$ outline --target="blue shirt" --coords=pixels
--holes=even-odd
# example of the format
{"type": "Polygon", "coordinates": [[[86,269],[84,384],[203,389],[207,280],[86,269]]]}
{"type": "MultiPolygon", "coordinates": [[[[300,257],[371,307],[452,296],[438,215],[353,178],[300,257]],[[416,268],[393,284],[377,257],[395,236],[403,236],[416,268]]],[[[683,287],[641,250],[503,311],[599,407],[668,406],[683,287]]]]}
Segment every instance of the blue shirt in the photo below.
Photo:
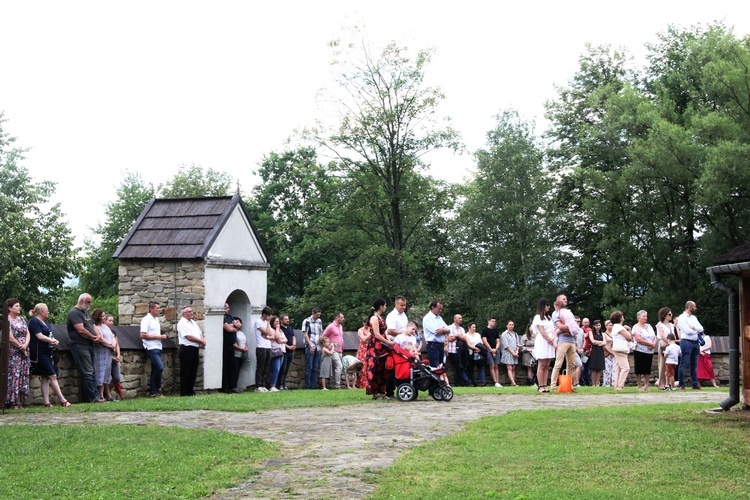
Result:
{"type": "Polygon", "coordinates": [[[444,343],[448,333],[436,334],[435,331],[440,328],[447,328],[447,326],[440,316],[431,312],[423,317],[423,327],[425,339],[428,342],[435,342],[444,343]]]}

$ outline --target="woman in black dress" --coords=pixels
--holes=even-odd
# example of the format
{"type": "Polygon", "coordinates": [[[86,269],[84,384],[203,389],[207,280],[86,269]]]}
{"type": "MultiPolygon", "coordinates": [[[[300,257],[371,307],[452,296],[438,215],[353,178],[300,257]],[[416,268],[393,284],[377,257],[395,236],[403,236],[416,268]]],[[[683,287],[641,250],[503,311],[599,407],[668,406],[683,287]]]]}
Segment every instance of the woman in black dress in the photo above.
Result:
{"type": "Polygon", "coordinates": [[[28,324],[30,335],[30,356],[34,367],[33,374],[41,376],[41,389],[43,400],[43,406],[48,407],[52,406],[49,400],[49,386],[51,386],[61,405],[65,407],[72,406],[63,396],[57,380],[57,376],[52,359],[52,349],[57,347],[59,341],[53,337],[50,325],[46,321],[49,315],[48,305],[40,303],[33,308],[34,316],[30,320],[28,324]]]}
{"type": "Polygon", "coordinates": [[[604,347],[606,344],[602,331],[602,325],[600,320],[595,320],[593,324],[593,328],[589,333],[589,339],[591,343],[591,349],[588,362],[591,375],[592,386],[597,387],[600,385],[601,377],[602,373],[605,368],[605,360],[604,347]]]}

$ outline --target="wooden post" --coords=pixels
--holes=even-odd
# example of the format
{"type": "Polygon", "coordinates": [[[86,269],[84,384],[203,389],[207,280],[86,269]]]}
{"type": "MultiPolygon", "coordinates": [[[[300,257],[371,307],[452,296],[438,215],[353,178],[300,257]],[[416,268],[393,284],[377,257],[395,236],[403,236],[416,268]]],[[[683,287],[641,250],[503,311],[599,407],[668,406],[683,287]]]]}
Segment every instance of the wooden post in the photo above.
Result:
{"type": "Polygon", "coordinates": [[[5,403],[7,395],[8,385],[8,372],[9,350],[10,345],[9,336],[10,335],[8,318],[9,310],[7,302],[3,303],[2,317],[0,320],[2,335],[2,340],[0,343],[0,401],[2,404],[2,410],[5,414],[5,403]]]}
{"type": "Polygon", "coordinates": [[[746,407],[750,407],[750,277],[744,275],[740,280],[740,345],[741,367],[742,377],[741,381],[743,393],[743,400],[746,407]]]}

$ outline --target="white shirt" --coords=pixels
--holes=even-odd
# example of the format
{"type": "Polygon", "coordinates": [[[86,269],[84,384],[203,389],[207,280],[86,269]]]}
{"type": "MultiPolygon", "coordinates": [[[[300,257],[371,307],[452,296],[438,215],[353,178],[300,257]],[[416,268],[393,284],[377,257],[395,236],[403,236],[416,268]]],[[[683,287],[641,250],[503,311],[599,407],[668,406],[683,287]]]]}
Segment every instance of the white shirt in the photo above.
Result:
{"type": "MultiPolygon", "coordinates": [[[[141,320],[140,327],[140,332],[143,332],[149,335],[162,335],[159,321],[148,312],[147,315],[141,320]]],[[[162,344],[161,340],[150,340],[142,339],[143,348],[147,350],[162,349],[162,344]]]]}
{"type": "MultiPolygon", "coordinates": [[[[247,343],[246,336],[242,331],[238,330],[236,333],[236,343],[239,347],[243,348],[246,347],[247,343]]],[[[243,351],[239,351],[235,349],[234,352],[234,356],[238,358],[243,356],[243,351]]]]}
{"type": "Polygon", "coordinates": [[[684,311],[679,317],[678,322],[678,327],[682,333],[682,338],[689,340],[696,341],[698,340],[698,334],[703,334],[704,329],[695,316],[684,311]]]}
{"type": "Polygon", "coordinates": [[[271,340],[262,336],[261,328],[266,329],[268,325],[268,321],[257,319],[254,324],[255,333],[256,339],[256,348],[264,348],[271,349],[271,340]]]}
{"type": "Polygon", "coordinates": [[[447,326],[441,317],[431,312],[423,317],[423,328],[426,342],[434,342],[445,343],[446,333],[438,334],[434,332],[439,328],[447,328],[447,326]]]}
{"type": "Polygon", "coordinates": [[[411,344],[416,348],[417,344],[417,336],[412,336],[405,334],[400,334],[394,338],[394,342],[403,348],[406,348],[406,345],[411,344]]]}
{"type": "Polygon", "coordinates": [[[387,329],[392,329],[398,334],[404,334],[408,323],[408,319],[405,312],[399,312],[395,308],[386,316],[386,325],[387,329]]]}
{"type": "Polygon", "coordinates": [[[189,320],[182,316],[177,325],[179,345],[198,347],[202,345],[186,338],[188,335],[191,336],[202,338],[202,333],[197,323],[193,320],[189,320]]]}
{"type": "MultiPolygon", "coordinates": [[[[465,330],[460,326],[456,327],[455,322],[449,326],[450,331],[451,331],[450,335],[457,337],[460,335],[465,334],[465,330]]],[[[457,351],[456,345],[456,341],[446,343],[448,353],[456,353],[457,351]]]]}

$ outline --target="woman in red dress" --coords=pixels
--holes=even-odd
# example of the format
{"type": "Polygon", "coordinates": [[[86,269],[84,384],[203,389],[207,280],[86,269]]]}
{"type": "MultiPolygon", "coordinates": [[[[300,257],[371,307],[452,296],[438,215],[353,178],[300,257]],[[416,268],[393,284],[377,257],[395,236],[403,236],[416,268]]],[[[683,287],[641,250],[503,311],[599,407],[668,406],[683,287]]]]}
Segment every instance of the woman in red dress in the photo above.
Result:
{"type": "Polygon", "coordinates": [[[370,339],[372,335],[369,323],[367,318],[364,318],[362,327],[358,330],[359,346],[356,358],[362,362],[363,368],[358,377],[356,385],[356,388],[367,388],[368,384],[368,375],[369,371],[367,363],[367,352],[370,339]]]}
{"type": "Polygon", "coordinates": [[[373,396],[373,399],[390,399],[385,395],[388,376],[388,371],[386,368],[386,357],[390,351],[389,347],[394,344],[386,335],[386,326],[383,314],[386,309],[386,301],[380,297],[374,303],[368,316],[368,320],[372,334],[368,346],[367,355],[368,385],[366,389],[366,393],[373,396]]]}

